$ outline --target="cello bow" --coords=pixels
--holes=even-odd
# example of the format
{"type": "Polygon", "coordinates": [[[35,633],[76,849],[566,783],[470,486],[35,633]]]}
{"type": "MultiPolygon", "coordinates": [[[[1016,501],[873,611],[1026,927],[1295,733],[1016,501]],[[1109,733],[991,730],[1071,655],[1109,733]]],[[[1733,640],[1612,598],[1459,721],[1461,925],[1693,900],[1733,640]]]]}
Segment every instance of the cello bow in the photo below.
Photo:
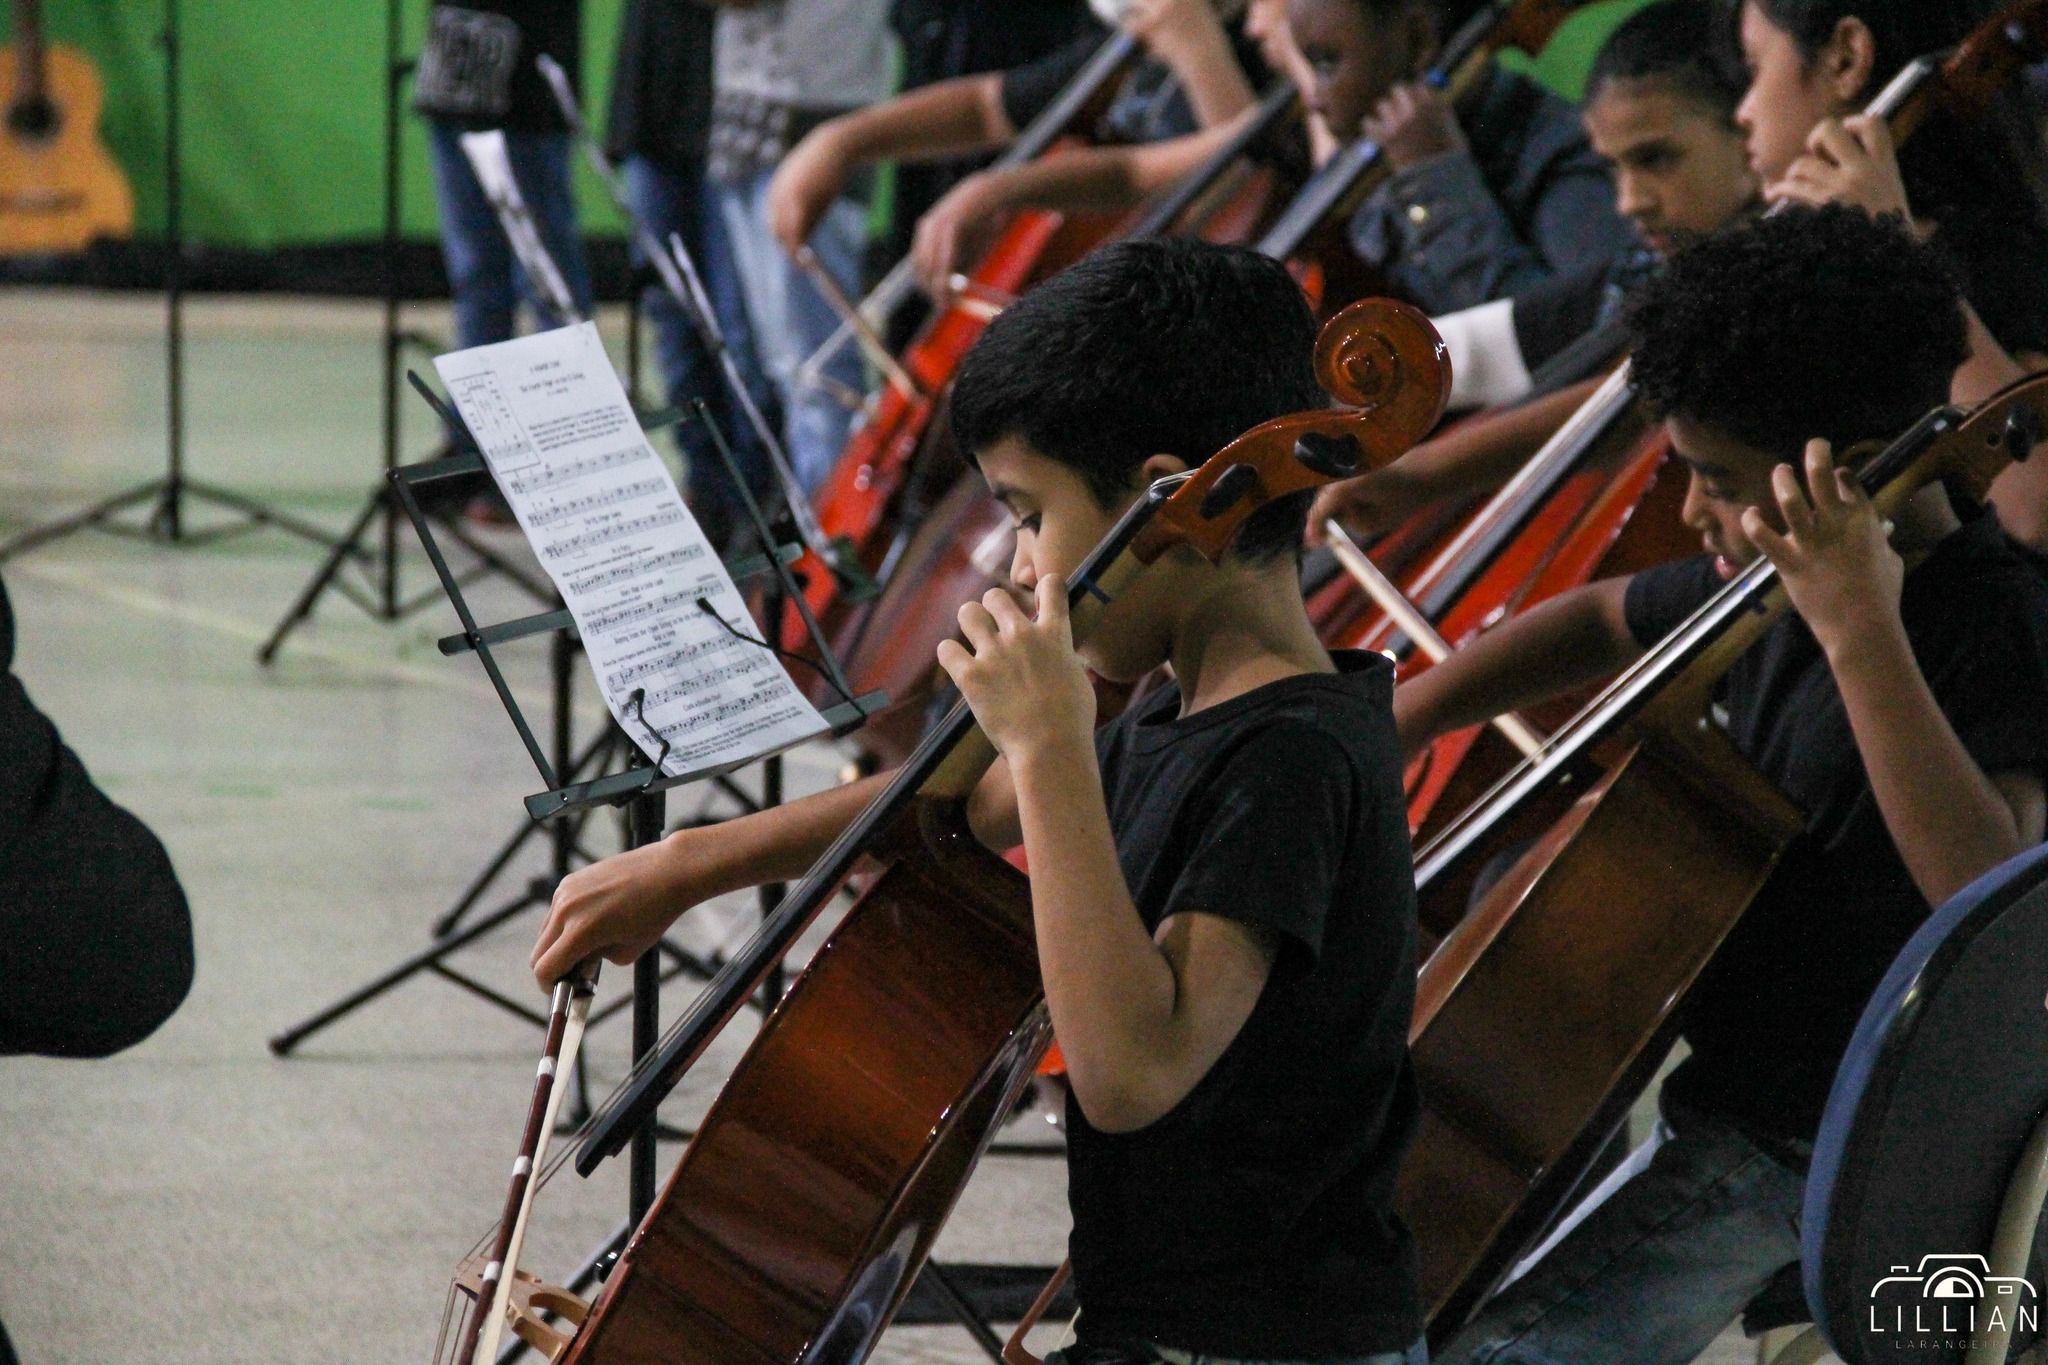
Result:
{"type": "MultiPolygon", "coordinates": [[[[504,1273],[581,1325],[549,1351],[565,1365],[748,1360],[859,1365],[909,1287],[959,1189],[1049,1040],[1023,876],[972,842],[963,802],[995,755],[967,707],[958,704],[866,811],[823,856],[593,1121],[576,1159],[584,1174],[627,1141],[864,858],[882,866],[754,1039],[593,1302],[587,1306],[506,1266],[504,1273]]],[[[1155,483],[1074,573],[1071,599],[1077,639],[1100,626],[1102,606],[1167,551],[1184,545],[1217,560],[1247,516],[1269,501],[1390,460],[1435,424],[1449,387],[1445,352],[1425,317],[1406,306],[1376,299],[1345,310],[1318,339],[1317,376],[1345,406],[1261,423],[1192,472],[1155,483]]]]}

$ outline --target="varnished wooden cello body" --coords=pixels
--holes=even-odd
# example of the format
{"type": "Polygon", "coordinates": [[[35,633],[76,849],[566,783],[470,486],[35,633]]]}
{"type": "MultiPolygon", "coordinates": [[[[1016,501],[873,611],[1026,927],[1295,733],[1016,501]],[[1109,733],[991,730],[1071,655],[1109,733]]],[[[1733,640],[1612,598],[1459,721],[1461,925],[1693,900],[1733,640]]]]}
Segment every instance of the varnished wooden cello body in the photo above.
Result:
{"type": "MultiPolygon", "coordinates": [[[[1417,882],[1423,920],[1449,929],[1421,971],[1410,1040],[1424,1104],[1423,1124],[1402,1173],[1395,1204],[1417,1232],[1432,1340],[1448,1338],[1553,1214],[1653,1075],[1668,1045],[1679,1003],[1801,827],[1805,817],[1741,757],[1710,716],[1714,687],[1788,606],[1770,562],[1759,559],[1617,680],[1490,793],[1418,851],[1417,882]],[[1531,838],[1535,842],[1467,912],[1474,881],[1489,859],[1531,838]]],[[[1856,471],[1884,517],[1937,478],[1978,499],[2009,460],[2026,457],[2048,422],[2048,375],[2017,384],[1967,416],[1941,408],[1856,471]]]]}
{"type": "MultiPolygon", "coordinates": [[[[956,1195],[1048,1038],[1024,878],[972,840],[963,803],[995,755],[960,704],[724,970],[657,1053],[598,1117],[577,1164],[587,1171],[627,1140],[864,859],[879,867],[864,894],[769,1017],[591,1305],[576,1303],[504,1266],[520,1304],[558,1308],[577,1329],[569,1336],[522,1316],[514,1327],[566,1365],[857,1364],[866,1356],[922,1264],[956,1195]]],[[[1182,545],[1219,559],[1246,517],[1268,501],[1394,458],[1435,424],[1449,387],[1442,344],[1419,312],[1372,300],[1335,318],[1317,343],[1317,375],[1345,407],[1273,419],[1239,438],[1193,473],[1156,484],[1074,574],[1073,617],[1077,639],[1100,622],[1099,595],[1113,598],[1162,553],[1182,545]]]]}

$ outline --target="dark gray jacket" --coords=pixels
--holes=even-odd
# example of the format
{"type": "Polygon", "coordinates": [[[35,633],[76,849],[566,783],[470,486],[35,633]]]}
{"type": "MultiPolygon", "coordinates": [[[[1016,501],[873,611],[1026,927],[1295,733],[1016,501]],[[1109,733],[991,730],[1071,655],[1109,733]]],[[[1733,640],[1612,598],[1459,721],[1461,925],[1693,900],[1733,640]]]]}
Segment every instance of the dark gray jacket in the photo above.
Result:
{"type": "Polygon", "coordinates": [[[1636,248],[1634,233],[1616,211],[1611,177],[1588,143],[1573,105],[1518,74],[1495,69],[1485,85],[1461,103],[1459,114],[1471,151],[1434,158],[1395,175],[1364,203],[1349,226],[1353,246],[1367,262],[1381,269],[1392,287],[1434,315],[1446,314],[1521,292],[1556,273],[1612,262],[1636,248]]]}

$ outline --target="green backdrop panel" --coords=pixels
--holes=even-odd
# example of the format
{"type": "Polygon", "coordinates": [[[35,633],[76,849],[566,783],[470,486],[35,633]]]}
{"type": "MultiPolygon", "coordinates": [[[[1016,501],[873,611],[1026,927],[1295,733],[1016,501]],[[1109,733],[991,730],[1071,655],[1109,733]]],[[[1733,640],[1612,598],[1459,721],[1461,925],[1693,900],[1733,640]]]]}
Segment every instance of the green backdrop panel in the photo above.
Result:
{"type": "MultiPolygon", "coordinates": [[[[190,239],[220,246],[261,248],[374,238],[382,233],[386,7],[377,0],[187,0],[179,6],[186,227],[190,239]]],[[[160,235],[164,218],[163,0],[45,0],[49,39],[79,48],[93,61],[108,89],[103,136],[136,189],[139,235],[160,235]]],[[[408,110],[403,116],[403,224],[408,235],[433,236],[435,221],[423,126],[408,110]]],[[[621,0],[585,0],[585,97],[591,108],[603,110],[621,0]]],[[[587,168],[579,167],[585,225],[595,231],[619,231],[615,213],[587,168]]],[[[402,0],[402,54],[416,55],[424,29],[426,0],[402,0]]],[[[0,33],[11,28],[11,17],[0,7],[0,33]]]]}
{"type": "MultiPolygon", "coordinates": [[[[383,88],[386,10],[379,0],[187,0],[180,6],[187,233],[194,241],[229,247],[260,248],[370,239],[382,233],[383,88]]],[[[137,190],[140,234],[160,235],[164,215],[162,33],[165,0],[45,0],[50,38],[84,50],[108,86],[103,135],[137,190]]],[[[1597,0],[1569,22],[1540,59],[1511,62],[1571,96],[1578,94],[1593,54],[1615,23],[1647,0],[1597,0]]],[[[432,192],[421,122],[408,112],[403,119],[403,224],[408,236],[434,235],[432,192]]],[[[585,0],[585,96],[588,107],[603,111],[622,0],[585,0]]],[[[579,166],[583,222],[593,232],[618,232],[621,226],[591,172],[579,166]]],[[[416,53],[423,33],[426,0],[402,0],[402,52],[416,53]]],[[[0,6],[0,34],[12,24],[0,6]]]]}

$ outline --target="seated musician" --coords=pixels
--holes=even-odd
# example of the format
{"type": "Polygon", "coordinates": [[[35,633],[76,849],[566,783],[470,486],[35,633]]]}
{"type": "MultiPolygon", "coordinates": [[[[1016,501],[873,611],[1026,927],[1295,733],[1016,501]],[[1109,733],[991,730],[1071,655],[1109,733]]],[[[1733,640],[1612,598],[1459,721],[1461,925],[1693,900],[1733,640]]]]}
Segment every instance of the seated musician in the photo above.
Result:
{"type": "MultiPolygon", "coordinates": [[[[784,248],[794,255],[851,177],[880,161],[924,163],[968,158],[1000,150],[1055,101],[1108,38],[1108,31],[1092,23],[1081,35],[1043,58],[1009,70],[940,81],[828,121],[810,132],[786,157],[769,187],[769,224],[784,248]]],[[[1126,78],[1103,123],[1116,136],[1136,142],[1153,142],[1229,121],[1252,106],[1253,89],[1224,25],[1209,0],[1136,0],[1122,25],[1144,44],[1150,57],[1126,78]]],[[[965,175],[919,218],[912,256],[921,263],[920,275],[936,298],[945,295],[951,271],[968,266],[991,241],[1002,214],[989,205],[991,173],[965,175]]]]}
{"type": "MultiPolygon", "coordinates": [[[[1937,106],[1904,148],[1896,153],[1887,127],[1858,113],[1915,56],[1944,52],[1970,34],[1960,7],[1909,0],[1743,0],[1735,35],[1752,79],[1734,117],[1745,136],[1748,158],[1770,202],[1848,202],[1874,213],[1901,213],[1932,242],[1962,283],[1971,331],[1971,361],[1957,372],[1952,398],[1966,404],[1980,400],[2028,370],[2048,365],[2048,162],[2034,117],[2017,89],[2003,92],[1982,115],[1966,120],[1937,106]]],[[[1378,535],[1437,498],[1478,495],[1499,486],[1573,410],[1568,394],[1565,403],[1541,400],[1524,410],[1535,423],[1489,433],[1472,427],[1417,447],[1394,466],[1326,490],[1312,518],[1312,530],[1333,515],[1359,535],[1378,535]]],[[[2013,536],[2048,551],[2048,462],[2030,461],[2006,473],[1992,497],[2013,536]]]]}
{"type": "Polygon", "coordinates": [[[1795,210],[1682,251],[1630,306],[1636,390],[1663,422],[1692,479],[1683,515],[1705,544],[1703,556],[1572,591],[1526,611],[1397,690],[1403,748],[1609,674],[1638,658],[1760,554],[1776,564],[1793,607],[1728,673],[1714,708],[1739,750],[1806,812],[1809,819],[1681,1009],[1690,1055],[1664,1084],[1660,1109],[1673,1137],[1526,1275],[1486,1304],[1441,1357],[1454,1365],[1679,1365],[1693,1360],[1800,1249],[1798,1226],[1807,1161],[1834,1073],[1869,994],[1932,906],[2043,838],[2048,749],[2048,591],[1988,514],[1955,508],[1939,483],[1920,491],[1886,528],[1831,452],[1896,437],[1942,401],[1968,349],[1961,299],[1938,255],[1893,223],[1837,206],[1795,210]]]}
{"type": "MultiPolygon", "coordinates": [[[[1220,566],[1184,549],[1166,555],[1105,609],[1086,647],[1072,646],[1064,580],[1151,480],[1191,467],[1258,422],[1328,403],[1312,375],[1313,320],[1287,271],[1257,254],[1180,240],[1114,244],[1048,281],[995,319],[961,367],[951,411],[959,440],[1018,524],[1014,585],[960,609],[964,645],[948,642],[939,655],[1002,755],[969,802],[972,830],[991,849],[1027,849],[1040,970],[1069,1073],[1069,1185],[1080,1338],[1068,1361],[1342,1361],[1421,1365],[1413,1241],[1390,1207],[1392,1180],[1418,1114],[1406,1049],[1417,956],[1413,886],[1387,661],[1371,654],[1327,655],[1306,618],[1296,580],[1306,497],[1298,494],[1255,512],[1220,566]],[[1128,681],[1171,661],[1177,678],[1097,733],[1088,669],[1128,681]]],[[[735,889],[799,876],[883,788],[872,778],[709,829],[689,830],[574,873],[559,888],[533,959],[544,984],[593,953],[630,960],[690,906],[735,889]]]]}
{"type": "MultiPolygon", "coordinates": [[[[1312,116],[1339,141],[1368,136],[1382,147],[1393,176],[1369,197],[1350,223],[1350,244],[1400,295],[1438,314],[1471,307],[1529,287],[1557,272],[1610,263],[1631,249],[1627,227],[1614,212],[1608,174],[1590,150],[1570,105],[1524,77],[1493,66],[1455,109],[1418,78],[1436,61],[1445,7],[1428,0],[1288,0],[1286,28],[1262,35],[1268,63],[1299,81],[1312,116]]],[[[1068,157],[990,201],[991,213],[1030,205],[1071,211],[1128,209],[1202,164],[1233,130],[1220,127],[1157,146],[1099,148],[1068,157]]]]}

